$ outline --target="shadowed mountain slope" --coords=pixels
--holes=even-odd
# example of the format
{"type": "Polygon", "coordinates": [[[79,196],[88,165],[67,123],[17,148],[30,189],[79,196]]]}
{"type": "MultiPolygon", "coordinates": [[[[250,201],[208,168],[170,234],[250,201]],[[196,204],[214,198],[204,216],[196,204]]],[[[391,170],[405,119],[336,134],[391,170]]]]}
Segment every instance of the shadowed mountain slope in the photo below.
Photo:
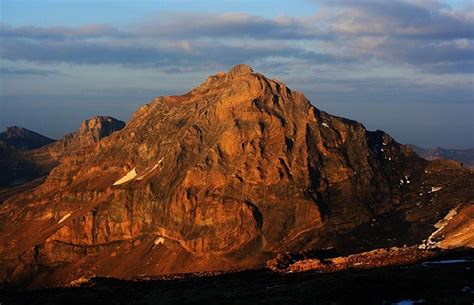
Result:
{"type": "Polygon", "coordinates": [[[0,133],[0,141],[18,149],[34,149],[39,148],[45,145],[55,142],[55,140],[51,139],[33,131],[20,127],[16,126],[7,127],[6,131],[0,133]]]}

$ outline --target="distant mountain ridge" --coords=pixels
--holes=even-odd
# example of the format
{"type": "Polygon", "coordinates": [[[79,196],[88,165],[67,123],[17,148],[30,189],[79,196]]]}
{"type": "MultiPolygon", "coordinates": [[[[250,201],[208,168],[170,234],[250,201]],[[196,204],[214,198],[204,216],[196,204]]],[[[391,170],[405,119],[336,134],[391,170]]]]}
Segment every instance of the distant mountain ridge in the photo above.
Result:
{"type": "Polygon", "coordinates": [[[4,132],[0,133],[0,140],[16,148],[23,149],[34,149],[39,148],[48,144],[55,142],[56,140],[47,137],[38,133],[22,127],[16,126],[9,126],[4,132]]]}
{"type": "Polygon", "coordinates": [[[447,159],[462,162],[464,166],[470,168],[474,168],[474,148],[468,149],[447,149],[439,147],[425,148],[414,145],[409,144],[408,146],[412,148],[419,156],[427,160],[443,159],[447,159]]]}
{"type": "Polygon", "coordinates": [[[60,140],[52,140],[33,131],[20,127],[15,126],[7,128],[5,132],[0,133],[0,188],[23,184],[27,182],[46,175],[56,166],[64,155],[70,155],[80,151],[82,149],[94,144],[103,138],[125,127],[125,122],[121,121],[109,116],[94,116],[87,120],[83,121],[79,129],[66,135],[60,140]]]}

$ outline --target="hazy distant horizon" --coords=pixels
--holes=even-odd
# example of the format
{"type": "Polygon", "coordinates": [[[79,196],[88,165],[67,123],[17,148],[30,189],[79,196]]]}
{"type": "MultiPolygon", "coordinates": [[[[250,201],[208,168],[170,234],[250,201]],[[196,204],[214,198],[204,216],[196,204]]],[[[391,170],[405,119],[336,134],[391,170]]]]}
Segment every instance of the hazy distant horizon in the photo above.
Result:
{"type": "Polygon", "coordinates": [[[160,95],[183,94],[204,81],[207,76],[226,70],[238,63],[250,64],[256,71],[286,83],[290,88],[304,93],[319,110],[362,122],[369,130],[380,129],[386,131],[398,141],[425,147],[474,148],[474,4],[470,1],[455,0],[365,1],[333,1],[299,0],[293,1],[245,0],[229,2],[206,0],[198,2],[189,0],[148,2],[72,0],[20,1],[2,0],[0,14],[0,128],[4,130],[7,125],[19,125],[56,139],[78,128],[81,121],[95,115],[108,115],[127,121],[139,106],[160,95]]]}
{"type": "MultiPolygon", "coordinates": [[[[368,130],[383,130],[391,135],[397,142],[405,144],[413,144],[424,148],[439,147],[450,149],[465,149],[474,148],[474,131],[470,119],[474,110],[474,105],[467,103],[458,103],[454,110],[451,103],[438,103],[433,106],[431,103],[414,103],[400,107],[392,103],[358,102],[356,108],[348,103],[323,100],[306,95],[315,107],[331,114],[362,122],[368,130]],[[452,122],[445,128],[437,128],[437,126],[429,126],[419,121],[420,111],[427,107],[434,107],[438,110],[430,113],[438,119],[452,122]],[[365,112],[371,110],[381,114],[378,117],[365,112]],[[397,120],[404,120],[404,124],[397,124],[397,120]],[[401,113],[409,116],[405,118],[400,118],[401,113]],[[462,115],[466,116],[460,120],[457,119],[462,115]],[[459,141],[464,136],[465,141],[459,141]]],[[[78,129],[82,121],[96,115],[108,115],[127,122],[140,106],[151,101],[155,96],[149,95],[140,99],[136,102],[131,98],[114,99],[108,103],[101,103],[102,108],[94,106],[94,99],[89,99],[91,105],[83,109],[71,109],[62,103],[63,99],[59,98],[55,103],[49,103],[50,108],[40,106],[25,116],[26,109],[29,105],[28,100],[22,101],[16,100],[12,103],[5,103],[0,110],[6,116],[0,115],[0,127],[2,132],[8,126],[17,125],[40,133],[54,139],[59,139],[68,133],[78,129]]],[[[184,94],[184,91],[180,93],[165,93],[171,95],[184,94]]],[[[436,122],[436,120],[431,119],[426,122],[436,122]]],[[[81,105],[87,102],[83,101],[81,105]]]]}

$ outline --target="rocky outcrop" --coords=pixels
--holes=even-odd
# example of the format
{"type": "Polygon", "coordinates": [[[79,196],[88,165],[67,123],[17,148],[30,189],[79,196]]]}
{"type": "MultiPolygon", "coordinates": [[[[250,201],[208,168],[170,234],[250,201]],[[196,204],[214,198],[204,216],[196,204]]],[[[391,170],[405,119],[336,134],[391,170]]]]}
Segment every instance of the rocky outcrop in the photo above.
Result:
{"type": "Polygon", "coordinates": [[[7,127],[6,131],[0,133],[0,140],[6,144],[19,149],[34,149],[39,148],[48,144],[55,142],[56,141],[33,131],[20,127],[16,126],[7,127]]]}
{"type": "Polygon", "coordinates": [[[249,66],[239,65],[227,72],[209,77],[202,85],[181,96],[158,97],[138,109],[125,128],[98,142],[62,159],[60,163],[36,189],[13,196],[2,205],[0,211],[0,250],[2,279],[36,287],[43,285],[60,285],[91,275],[125,277],[263,267],[267,260],[282,252],[295,252],[332,247],[339,253],[353,253],[381,247],[418,244],[433,232],[433,225],[459,203],[471,203],[474,199],[473,188],[474,174],[458,164],[445,161],[429,162],[418,157],[411,149],[398,143],[382,131],[367,131],[361,123],[331,115],[317,109],[300,93],[291,90],[284,84],[255,72],[249,66]],[[432,187],[442,187],[440,191],[432,192],[432,187]]]}
{"type": "Polygon", "coordinates": [[[95,116],[82,122],[80,128],[76,131],[66,135],[55,145],[47,148],[54,155],[61,154],[59,155],[69,154],[78,149],[87,147],[97,142],[103,138],[108,136],[114,132],[123,129],[125,126],[125,122],[121,121],[109,116],[95,116]]]}
{"type": "Polygon", "coordinates": [[[279,255],[275,258],[267,262],[267,267],[274,272],[283,272],[287,273],[315,271],[324,272],[334,272],[348,270],[373,269],[389,266],[405,265],[417,263],[440,256],[447,254],[443,251],[434,251],[423,249],[419,249],[416,247],[405,247],[401,248],[395,247],[391,248],[383,248],[361,253],[354,254],[340,257],[330,257],[322,258],[299,256],[291,254],[279,255]]]}

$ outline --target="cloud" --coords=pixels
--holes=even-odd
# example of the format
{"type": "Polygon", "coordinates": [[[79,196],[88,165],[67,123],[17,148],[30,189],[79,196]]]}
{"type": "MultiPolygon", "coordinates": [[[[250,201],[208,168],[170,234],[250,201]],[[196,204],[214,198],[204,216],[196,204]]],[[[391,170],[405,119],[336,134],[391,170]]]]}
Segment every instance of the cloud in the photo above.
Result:
{"type": "Polygon", "coordinates": [[[421,71],[428,73],[442,73],[447,74],[468,73],[474,59],[473,39],[474,35],[474,7],[470,6],[463,10],[456,10],[437,1],[383,1],[379,0],[365,1],[336,1],[321,1],[324,5],[319,14],[319,20],[323,20],[332,36],[336,38],[324,42],[327,51],[331,53],[340,50],[344,50],[360,60],[384,62],[388,65],[402,65],[407,64],[421,71]]]}
{"type": "Polygon", "coordinates": [[[242,62],[252,62],[263,58],[280,57],[297,59],[315,63],[320,62],[332,62],[347,60],[342,57],[291,46],[285,43],[261,42],[244,43],[240,42],[214,42],[210,44],[206,41],[158,41],[154,43],[142,43],[136,40],[103,40],[99,41],[81,40],[43,40],[7,39],[0,47],[0,54],[2,58],[9,60],[24,60],[39,63],[59,63],[64,62],[72,64],[116,64],[139,67],[150,66],[160,67],[166,71],[187,71],[212,65],[218,68],[242,62]]]}
{"type": "Polygon", "coordinates": [[[21,75],[19,76],[26,75],[24,76],[31,75],[38,75],[42,76],[55,75],[63,75],[63,73],[54,70],[34,69],[11,68],[5,67],[0,67],[0,76],[21,75]]]}
{"type": "Polygon", "coordinates": [[[339,9],[328,19],[332,30],[337,33],[343,34],[360,35],[368,35],[410,39],[447,39],[474,38],[474,19],[471,12],[456,11],[449,7],[443,6],[439,2],[429,1],[337,1],[333,1],[329,6],[339,6],[339,9]]]}
{"type": "Polygon", "coordinates": [[[287,39],[292,40],[296,39],[317,38],[323,39],[325,35],[311,24],[304,21],[308,18],[294,18],[281,16],[271,19],[244,13],[223,13],[219,14],[187,13],[171,13],[166,14],[158,14],[153,18],[143,23],[136,28],[137,32],[145,36],[188,39],[193,38],[209,37],[218,38],[240,38],[287,39]]]}
{"type": "Polygon", "coordinates": [[[72,41],[41,41],[41,42],[26,40],[8,40],[3,42],[0,50],[2,58],[10,60],[23,60],[40,63],[60,63],[62,62],[74,64],[127,64],[131,65],[136,64],[148,64],[152,58],[158,60],[166,56],[170,59],[177,56],[170,54],[164,54],[157,49],[150,47],[128,45],[123,45],[106,42],[72,41]]]}
{"type": "Polygon", "coordinates": [[[7,38],[17,39],[22,38],[40,40],[54,40],[77,39],[108,37],[127,37],[132,34],[121,31],[111,25],[101,24],[90,24],[78,27],[57,26],[49,27],[40,27],[29,25],[17,27],[12,27],[6,24],[0,24],[0,39],[9,39],[7,38]]]}
{"type": "Polygon", "coordinates": [[[103,64],[123,65],[130,67],[158,67],[162,70],[175,73],[203,70],[216,69],[242,62],[255,63],[290,73],[292,64],[307,67],[326,65],[345,65],[346,69],[355,64],[359,65],[375,61],[390,66],[408,65],[425,73],[466,74],[472,73],[474,28],[474,10],[471,6],[463,10],[457,10],[436,1],[413,0],[409,1],[336,1],[318,1],[322,7],[312,15],[298,18],[285,16],[268,18],[242,13],[177,13],[159,14],[138,24],[120,29],[111,25],[93,24],[74,27],[59,26],[51,27],[24,26],[12,27],[4,24],[0,25],[0,57],[10,60],[23,60],[39,63],[103,64]]]}
{"type": "MultiPolygon", "coordinates": [[[[449,74],[453,73],[460,74],[470,74],[472,75],[474,71],[474,60],[470,61],[460,62],[442,62],[433,64],[429,66],[429,72],[437,74],[449,74]]],[[[474,81],[472,81],[471,86],[473,86],[474,85],[474,81]]],[[[471,80],[472,80],[472,76],[471,75],[471,80]]]]}

